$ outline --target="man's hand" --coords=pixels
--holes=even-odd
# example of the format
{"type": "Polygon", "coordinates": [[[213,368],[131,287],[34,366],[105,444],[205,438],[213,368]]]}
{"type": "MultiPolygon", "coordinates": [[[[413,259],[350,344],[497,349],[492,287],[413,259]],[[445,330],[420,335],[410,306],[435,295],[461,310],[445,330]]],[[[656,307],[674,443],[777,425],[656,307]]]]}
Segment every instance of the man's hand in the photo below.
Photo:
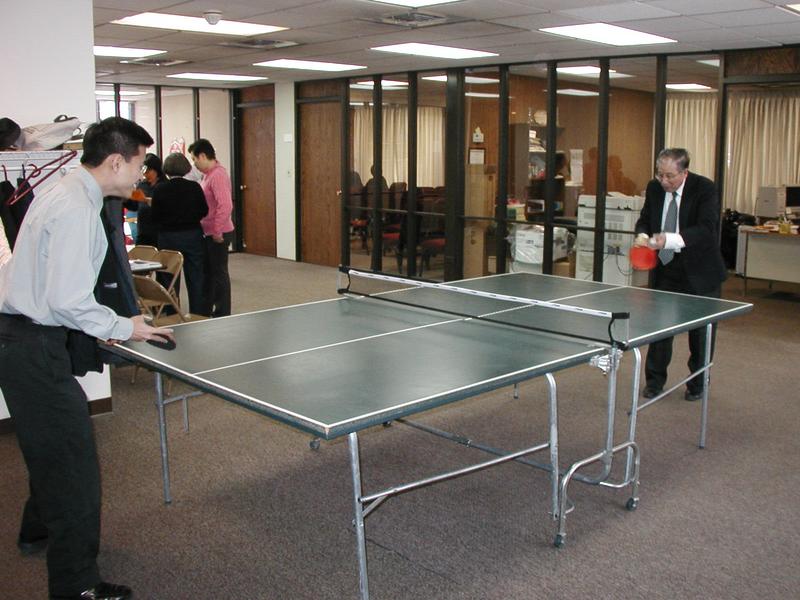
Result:
{"type": "Polygon", "coordinates": [[[648,246],[650,240],[649,236],[645,233],[639,233],[634,240],[634,246],[648,246]]]}
{"type": "Polygon", "coordinates": [[[133,333],[129,339],[135,341],[145,341],[149,340],[164,341],[170,340],[174,342],[173,330],[169,328],[157,327],[152,327],[145,322],[144,315],[138,315],[131,318],[134,325],[133,333]]]}
{"type": "Polygon", "coordinates": [[[652,248],[658,250],[664,248],[666,241],[666,234],[662,232],[654,235],[650,240],[648,245],[652,248]]]}

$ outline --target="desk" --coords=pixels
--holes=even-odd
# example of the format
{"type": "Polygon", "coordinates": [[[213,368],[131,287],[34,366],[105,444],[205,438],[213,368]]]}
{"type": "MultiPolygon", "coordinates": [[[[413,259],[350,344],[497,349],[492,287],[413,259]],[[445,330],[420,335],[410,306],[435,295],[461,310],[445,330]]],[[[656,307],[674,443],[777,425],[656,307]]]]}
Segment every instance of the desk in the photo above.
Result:
{"type": "Polygon", "coordinates": [[[129,262],[132,274],[145,275],[163,268],[164,265],[157,261],[150,261],[138,259],[131,259],[129,262]]]}
{"type": "Polygon", "coordinates": [[[737,259],[737,270],[744,278],[744,293],[747,294],[747,279],[751,278],[794,283],[800,283],[800,235],[794,234],[783,234],[747,226],[740,226],[738,230],[737,259]]]}
{"type": "MultiPolygon", "coordinates": [[[[177,347],[170,352],[139,341],[114,345],[111,351],[157,372],[156,390],[165,502],[171,502],[165,414],[165,405],[203,391],[316,436],[315,442],[347,436],[361,599],[369,599],[365,519],[391,497],[511,461],[548,471],[549,509],[558,526],[555,545],[564,544],[566,514],[572,509],[566,491],[571,481],[613,488],[631,488],[626,507],[633,510],[638,504],[639,454],[634,432],[638,413],[686,382],[682,380],[659,396],[639,406],[640,346],[702,326],[709,340],[713,323],[748,312],[752,304],[527,273],[516,273],[475,278],[445,285],[424,283],[417,287],[366,298],[346,293],[341,298],[174,326],[177,347]],[[451,403],[455,411],[459,401],[542,376],[548,383],[547,426],[540,428],[542,438],[521,449],[499,449],[407,419],[451,403]],[[398,422],[493,455],[489,460],[367,494],[362,485],[359,432],[387,422],[398,422]],[[599,425],[604,439],[598,451],[564,468],[559,464],[556,372],[587,363],[597,368],[587,372],[585,385],[606,388],[607,416],[599,425]],[[619,444],[614,441],[617,371],[624,349],[634,353],[635,366],[631,384],[631,415],[626,436],[619,444]],[[199,391],[170,398],[165,397],[161,373],[182,380],[199,391]],[[626,461],[622,481],[612,480],[611,469],[615,455],[626,461]],[[608,332],[617,330],[614,319],[628,324],[612,344],[608,332]],[[599,475],[578,473],[584,467],[599,463],[599,475]],[[625,310],[630,319],[617,312],[610,322],[599,313],[625,310]],[[536,452],[544,455],[540,463],[527,458],[536,452]]],[[[706,385],[701,405],[700,445],[704,447],[709,392],[706,385]]],[[[697,372],[706,378],[711,365],[709,342],[705,366],[697,372]]]]}

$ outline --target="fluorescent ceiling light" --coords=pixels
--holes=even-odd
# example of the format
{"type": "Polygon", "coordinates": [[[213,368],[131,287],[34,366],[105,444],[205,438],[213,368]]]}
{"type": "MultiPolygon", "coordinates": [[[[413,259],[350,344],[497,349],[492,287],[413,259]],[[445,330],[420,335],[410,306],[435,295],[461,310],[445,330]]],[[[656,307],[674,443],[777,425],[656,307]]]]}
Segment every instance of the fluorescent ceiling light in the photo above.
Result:
{"type": "MultiPolygon", "coordinates": [[[[121,90],[120,93],[121,96],[136,96],[145,95],[149,92],[141,91],[131,91],[121,90]]],[[[95,90],[95,95],[102,96],[114,96],[114,90],[95,90]]]]}
{"type": "Polygon", "coordinates": [[[411,55],[451,59],[457,59],[478,58],[494,56],[498,56],[498,54],[488,52],[422,43],[403,43],[391,45],[375,47],[371,48],[372,50],[411,55]]]}
{"type": "Polygon", "coordinates": [[[288,59],[279,59],[275,60],[253,63],[256,66],[319,71],[343,71],[363,69],[367,68],[366,66],[315,61],[288,59]]]}
{"type": "MultiPolygon", "coordinates": [[[[408,82],[404,81],[386,80],[381,80],[381,88],[383,89],[395,87],[408,87],[408,82]]],[[[372,89],[374,86],[374,81],[370,80],[366,80],[362,81],[359,81],[349,87],[355,87],[358,89],[363,89],[367,88],[372,89]]]]}
{"type": "Polygon", "coordinates": [[[589,24],[544,28],[539,31],[567,37],[617,46],[645,45],[667,43],[675,43],[676,40],[603,23],[591,23],[589,24]]]}
{"type": "Polygon", "coordinates": [[[789,4],[784,6],[786,8],[797,13],[800,13],[800,4],[789,4]]]}
{"type": "Polygon", "coordinates": [[[708,86],[703,85],[694,83],[686,83],[682,84],[666,84],[666,88],[673,90],[684,91],[703,91],[713,89],[708,86]]]}
{"type": "MultiPolygon", "coordinates": [[[[559,73],[583,77],[595,78],[599,78],[601,70],[599,67],[593,66],[576,66],[572,67],[557,67],[557,72],[559,73]]],[[[609,78],[623,78],[634,77],[631,75],[620,73],[612,69],[609,69],[609,78]]]]}
{"type": "MultiPolygon", "coordinates": [[[[499,83],[498,79],[489,78],[466,75],[465,78],[465,83],[472,84],[490,84],[499,83]]],[[[436,76],[426,76],[421,78],[425,80],[441,82],[447,82],[447,75],[438,75],[436,76]]]]}
{"type": "Polygon", "coordinates": [[[94,45],[93,50],[94,56],[107,57],[140,58],[152,56],[167,53],[163,50],[134,48],[94,45]]]}
{"type": "Polygon", "coordinates": [[[167,75],[167,77],[172,78],[218,81],[227,81],[238,82],[264,80],[268,78],[265,77],[257,76],[234,75],[207,73],[200,73],[187,72],[177,74],[167,75]]]}
{"type": "Polygon", "coordinates": [[[499,98],[499,94],[495,93],[470,92],[465,92],[465,96],[483,98],[499,98]]]}
{"type": "Polygon", "coordinates": [[[599,93],[595,91],[585,90],[570,88],[563,89],[558,89],[556,93],[562,95],[579,96],[583,97],[594,96],[599,96],[599,93]]]}
{"type": "Polygon", "coordinates": [[[253,36],[286,30],[288,28],[235,21],[222,20],[214,25],[209,24],[203,17],[192,17],[162,13],[146,12],[112,21],[115,24],[184,31],[224,35],[253,36]]]}
{"type": "Polygon", "coordinates": [[[704,60],[697,60],[698,63],[714,67],[719,68],[720,64],[720,60],[718,59],[708,59],[704,60]]]}
{"type": "Polygon", "coordinates": [[[410,8],[418,8],[435,5],[451,3],[456,2],[461,0],[374,0],[372,1],[388,4],[403,6],[410,8]]]}

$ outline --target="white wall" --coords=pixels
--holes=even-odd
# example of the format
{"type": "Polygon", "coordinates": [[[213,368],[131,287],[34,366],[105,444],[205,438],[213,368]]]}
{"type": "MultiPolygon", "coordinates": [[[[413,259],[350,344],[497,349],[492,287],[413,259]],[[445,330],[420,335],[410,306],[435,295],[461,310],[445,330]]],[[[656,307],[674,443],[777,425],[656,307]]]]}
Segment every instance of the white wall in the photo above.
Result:
{"type": "Polygon", "coordinates": [[[294,83],[276,83],[275,88],[275,176],[277,257],[296,260],[296,217],[295,194],[295,141],[294,137],[295,111],[294,83]]]}
{"type": "Polygon", "coordinates": [[[200,89],[199,97],[200,137],[209,140],[213,146],[218,160],[230,172],[232,167],[230,142],[231,136],[230,127],[231,123],[230,116],[230,94],[228,90],[200,89]]]}
{"type": "Polygon", "coordinates": [[[184,153],[194,140],[193,101],[192,89],[187,88],[162,88],[161,108],[162,112],[162,158],[168,156],[172,144],[177,141],[182,145],[184,153]]]}
{"type": "Polygon", "coordinates": [[[83,122],[95,122],[93,35],[93,13],[92,0],[26,0],[13,2],[3,1],[0,13],[4,30],[0,38],[0,54],[3,58],[3,91],[0,95],[0,117],[10,117],[22,127],[35,124],[51,122],[60,114],[79,117],[83,122]]]}

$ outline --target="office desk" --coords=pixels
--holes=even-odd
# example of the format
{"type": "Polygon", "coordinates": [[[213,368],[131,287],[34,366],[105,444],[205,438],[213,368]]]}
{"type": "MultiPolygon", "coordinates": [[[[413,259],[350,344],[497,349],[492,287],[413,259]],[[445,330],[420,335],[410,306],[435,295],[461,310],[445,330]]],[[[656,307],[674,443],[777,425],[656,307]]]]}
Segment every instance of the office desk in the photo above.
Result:
{"type": "Polygon", "coordinates": [[[744,277],[744,293],[747,294],[747,279],[751,278],[794,283],[800,283],[800,235],[794,234],[783,234],[747,226],[740,226],[738,232],[737,257],[737,272],[744,277]]]}

